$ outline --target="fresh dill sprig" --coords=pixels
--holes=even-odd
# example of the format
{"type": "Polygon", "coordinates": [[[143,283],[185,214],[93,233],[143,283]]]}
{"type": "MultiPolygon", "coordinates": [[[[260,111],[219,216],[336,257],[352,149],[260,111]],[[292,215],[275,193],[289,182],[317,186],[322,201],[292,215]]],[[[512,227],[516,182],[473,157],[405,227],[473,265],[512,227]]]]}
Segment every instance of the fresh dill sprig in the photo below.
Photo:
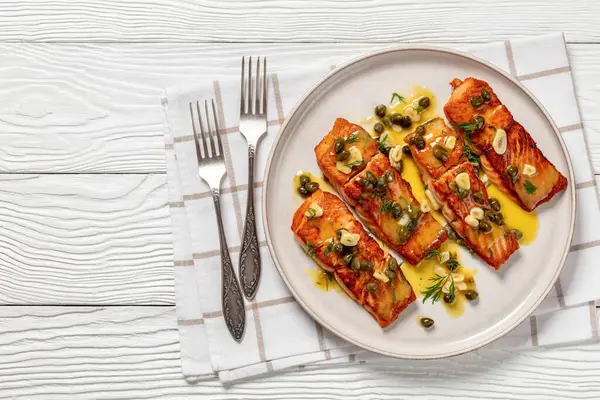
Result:
{"type": "Polygon", "coordinates": [[[442,276],[436,274],[435,277],[431,277],[429,280],[433,283],[425,289],[422,293],[424,295],[423,302],[424,304],[427,300],[431,300],[432,304],[433,304],[439,301],[443,295],[443,289],[447,282],[451,282],[450,283],[448,290],[449,291],[448,295],[450,298],[454,298],[456,294],[456,289],[452,272],[451,272],[446,275],[442,276]]]}
{"type": "Polygon", "coordinates": [[[347,143],[353,143],[357,141],[358,137],[358,133],[355,132],[350,135],[349,136],[346,140],[347,143]]]}
{"type": "Polygon", "coordinates": [[[426,253],[426,259],[429,260],[435,257],[440,255],[442,253],[438,250],[434,249],[429,249],[426,253]]]}
{"type": "Polygon", "coordinates": [[[480,165],[480,155],[474,152],[470,146],[463,142],[463,147],[464,151],[463,153],[469,162],[470,161],[473,165],[478,166],[480,165]]]}
{"type": "Polygon", "coordinates": [[[309,207],[306,211],[309,215],[308,214],[308,219],[311,220],[316,218],[316,210],[313,210],[315,209],[309,207]]]}
{"type": "Polygon", "coordinates": [[[333,251],[334,247],[334,243],[333,238],[329,243],[326,249],[325,248],[324,256],[325,258],[333,251]]]}
{"type": "Polygon", "coordinates": [[[537,187],[531,182],[528,180],[526,180],[523,185],[524,188],[528,194],[532,194],[536,191],[537,187]]]}
{"type": "Polygon", "coordinates": [[[315,256],[315,248],[307,239],[306,244],[306,251],[308,255],[312,258],[316,257],[315,256]]]}
{"type": "Polygon", "coordinates": [[[381,204],[380,211],[380,212],[384,214],[391,210],[391,208],[393,204],[393,200],[389,199],[384,199],[381,204]]]}
{"type": "Polygon", "coordinates": [[[397,98],[399,102],[406,103],[405,100],[405,98],[399,94],[395,92],[393,93],[392,94],[392,98],[391,96],[390,104],[393,103],[394,99],[397,98]]]}

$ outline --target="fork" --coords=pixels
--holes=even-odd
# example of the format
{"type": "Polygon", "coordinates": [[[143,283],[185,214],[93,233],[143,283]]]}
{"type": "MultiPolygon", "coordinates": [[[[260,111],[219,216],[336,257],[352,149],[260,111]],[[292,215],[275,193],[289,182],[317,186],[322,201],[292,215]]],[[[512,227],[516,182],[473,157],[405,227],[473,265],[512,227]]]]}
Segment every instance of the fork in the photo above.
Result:
{"type": "Polygon", "coordinates": [[[246,139],[248,146],[248,190],[246,214],[239,263],[239,273],[243,291],[246,298],[253,299],[256,294],[261,273],[261,262],[256,227],[254,203],[254,164],[256,148],[260,139],[267,132],[267,81],[266,58],[263,59],[261,72],[261,60],[259,56],[256,63],[256,75],[253,80],[252,71],[252,57],[248,58],[247,80],[246,76],[246,58],[242,57],[240,116],[239,131],[246,139]]]}
{"type": "Polygon", "coordinates": [[[226,172],[223,148],[214,100],[212,100],[212,112],[215,130],[213,130],[207,99],[204,104],[206,123],[205,127],[199,102],[190,102],[189,105],[192,122],[198,165],[199,176],[210,186],[217,219],[221,257],[221,289],[222,311],[229,332],[236,341],[240,342],[243,336],[245,328],[245,311],[243,297],[240,290],[239,284],[236,278],[229,252],[224,232],[220,204],[220,186],[222,179],[226,172]],[[196,116],[193,109],[196,108],[196,116]],[[216,146],[214,137],[216,137],[216,146]]]}

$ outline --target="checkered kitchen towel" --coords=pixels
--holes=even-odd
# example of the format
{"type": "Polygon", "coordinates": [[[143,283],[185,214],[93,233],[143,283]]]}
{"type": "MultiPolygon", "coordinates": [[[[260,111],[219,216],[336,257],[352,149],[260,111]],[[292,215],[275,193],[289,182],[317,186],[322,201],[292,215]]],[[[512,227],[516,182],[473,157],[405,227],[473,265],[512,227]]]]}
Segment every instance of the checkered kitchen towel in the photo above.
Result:
{"type": "MultiPolygon", "coordinates": [[[[263,267],[262,281],[255,300],[246,304],[247,323],[244,341],[239,345],[230,337],[221,314],[220,295],[220,262],[216,223],[210,192],[198,176],[188,103],[205,98],[215,98],[219,107],[219,116],[226,156],[227,176],[223,183],[221,201],[227,238],[233,260],[237,260],[242,232],[243,214],[248,193],[246,145],[237,128],[239,116],[239,80],[214,81],[206,87],[167,90],[163,100],[169,191],[175,254],[176,297],[183,372],[186,377],[213,377],[215,372],[224,383],[275,371],[292,369],[311,362],[311,368],[325,367],[319,363],[346,363],[358,360],[362,351],[331,334],[308,317],[294,300],[277,273],[267,250],[261,222],[257,223],[263,267]]],[[[492,44],[471,48],[470,52],[508,71],[532,91],[549,111],[564,137],[574,164],[577,193],[577,216],[574,240],[566,265],[555,288],[533,316],[491,347],[530,347],[578,342],[598,338],[598,330],[595,300],[600,299],[600,271],[595,262],[600,254],[600,209],[600,203],[578,108],[563,36],[557,34],[492,44]]],[[[255,185],[252,189],[257,202],[261,196],[263,174],[267,157],[274,138],[287,113],[306,90],[329,70],[326,66],[308,71],[272,73],[269,80],[269,130],[258,149],[255,185]]],[[[382,358],[367,356],[369,363],[382,358]]],[[[257,218],[262,218],[259,207],[257,218]]]]}

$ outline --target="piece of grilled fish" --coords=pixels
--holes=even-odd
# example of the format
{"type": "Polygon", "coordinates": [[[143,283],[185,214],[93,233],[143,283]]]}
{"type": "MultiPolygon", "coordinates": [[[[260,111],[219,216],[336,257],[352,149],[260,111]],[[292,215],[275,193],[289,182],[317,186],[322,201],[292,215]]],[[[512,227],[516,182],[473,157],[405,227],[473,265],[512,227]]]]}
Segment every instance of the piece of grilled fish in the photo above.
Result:
{"type": "Polygon", "coordinates": [[[340,199],[332,194],[318,190],[305,200],[295,213],[291,228],[301,246],[320,267],[333,274],[336,280],[348,295],[367,310],[379,324],[383,328],[395,321],[403,310],[416,299],[415,294],[399,268],[394,268],[391,255],[386,255],[377,242],[365,232],[364,228],[340,199]],[[352,247],[344,246],[341,252],[336,251],[343,232],[359,235],[358,243],[352,247]],[[309,208],[315,209],[319,207],[323,213],[315,218],[311,212],[306,213],[309,208]],[[356,268],[357,261],[353,264],[350,258],[358,258],[362,267],[356,268]],[[393,273],[385,272],[392,264],[393,273]]]}

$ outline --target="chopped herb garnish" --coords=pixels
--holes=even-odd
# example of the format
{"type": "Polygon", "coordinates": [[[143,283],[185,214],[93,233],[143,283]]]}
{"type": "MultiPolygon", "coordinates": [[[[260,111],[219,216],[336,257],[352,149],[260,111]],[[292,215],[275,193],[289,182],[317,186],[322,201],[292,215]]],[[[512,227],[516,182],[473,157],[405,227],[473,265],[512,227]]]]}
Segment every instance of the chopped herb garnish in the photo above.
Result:
{"type": "Polygon", "coordinates": [[[416,110],[418,113],[422,112],[425,108],[419,105],[420,106],[417,106],[416,110]]]}
{"type": "Polygon", "coordinates": [[[493,251],[490,247],[488,250],[491,258],[492,256],[493,258],[493,251]]]}
{"type": "Polygon", "coordinates": [[[424,296],[423,301],[424,304],[427,300],[431,299],[432,304],[439,301],[443,294],[443,289],[447,282],[450,282],[448,297],[454,298],[456,294],[456,289],[452,272],[451,272],[446,275],[442,276],[436,274],[435,277],[431,277],[429,280],[433,283],[422,292],[424,296]]]}
{"type": "Polygon", "coordinates": [[[324,257],[326,257],[333,251],[334,247],[334,242],[332,238],[328,245],[324,253],[324,257]]]}
{"type": "Polygon", "coordinates": [[[358,133],[356,132],[348,136],[348,138],[346,140],[347,143],[353,143],[357,141],[358,137],[358,133]]]}
{"type": "Polygon", "coordinates": [[[396,99],[397,98],[399,102],[401,102],[405,103],[405,98],[397,93],[395,92],[393,93],[391,98],[390,103],[393,103],[394,99],[396,99]]]}
{"type": "Polygon", "coordinates": [[[311,220],[316,218],[316,210],[313,210],[315,209],[309,207],[307,210],[308,215],[308,219],[311,220]]]}
{"type": "Polygon", "coordinates": [[[385,153],[387,149],[387,141],[388,135],[389,134],[385,133],[381,135],[379,139],[379,143],[378,147],[380,152],[385,153]]]}
{"type": "Polygon", "coordinates": [[[473,165],[478,166],[480,165],[480,156],[472,150],[470,146],[469,146],[465,143],[463,143],[464,155],[473,165]]]}
{"type": "Polygon", "coordinates": [[[537,187],[531,182],[528,180],[526,180],[523,185],[524,188],[528,194],[532,194],[536,191],[537,187]]]}
{"type": "Polygon", "coordinates": [[[306,244],[306,251],[311,258],[314,258],[315,256],[315,248],[307,239],[306,244]]]}
{"type": "Polygon", "coordinates": [[[393,204],[393,201],[390,199],[384,199],[382,202],[380,209],[380,212],[383,213],[387,213],[391,208],[393,204]]]}
{"type": "Polygon", "coordinates": [[[426,252],[426,259],[429,260],[435,257],[440,255],[440,251],[435,249],[431,249],[426,252]]]}
{"type": "Polygon", "coordinates": [[[459,129],[465,132],[465,133],[469,133],[469,134],[477,130],[477,124],[467,123],[463,123],[458,125],[458,129],[459,129]]]}

